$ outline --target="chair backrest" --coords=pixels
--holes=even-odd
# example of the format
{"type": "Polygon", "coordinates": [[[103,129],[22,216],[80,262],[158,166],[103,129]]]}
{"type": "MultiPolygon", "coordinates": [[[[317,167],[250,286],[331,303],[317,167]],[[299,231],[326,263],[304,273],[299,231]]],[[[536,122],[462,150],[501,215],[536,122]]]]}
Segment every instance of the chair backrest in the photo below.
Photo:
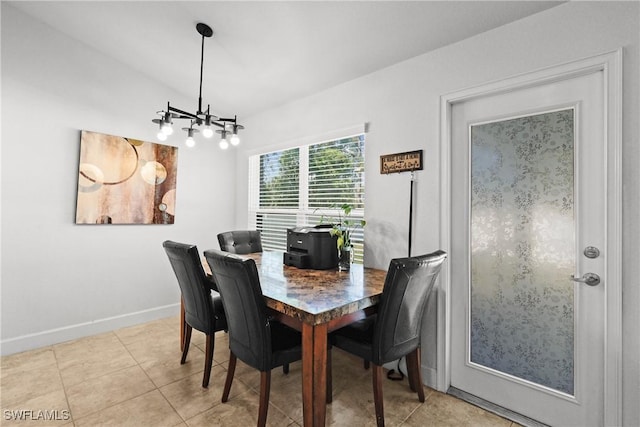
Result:
{"type": "Polygon", "coordinates": [[[229,231],[218,234],[217,236],[221,250],[226,252],[238,254],[246,254],[258,252],[263,252],[260,232],[257,230],[237,230],[235,231],[229,231]]]}
{"type": "Polygon", "coordinates": [[[433,287],[447,254],[440,250],[429,254],[406,258],[392,259],[387,274],[380,302],[373,338],[373,363],[380,365],[395,360],[409,353],[419,346],[420,340],[421,323],[427,299],[433,287]]]}
{"type": "Polygon", "coordinates": [[[167,240],[162,244],[177,278],[182,294],[185,313],[185,320],[190,326],[207,334],[213,334],[215,330],[215,313],[211,298],[211,293],[196,246],[167,240]]]}
{"type": "Polygon", "coordinates": [[[230,350],[241,360],[247,364],[261,371],[271,370],[271,331],[261,287],[255,262],[251,259],[244,260],[232,254],[215,250],[206,250],[204,254],[213,274],[214,280],[217,284],[227,318],[230,350]]]}

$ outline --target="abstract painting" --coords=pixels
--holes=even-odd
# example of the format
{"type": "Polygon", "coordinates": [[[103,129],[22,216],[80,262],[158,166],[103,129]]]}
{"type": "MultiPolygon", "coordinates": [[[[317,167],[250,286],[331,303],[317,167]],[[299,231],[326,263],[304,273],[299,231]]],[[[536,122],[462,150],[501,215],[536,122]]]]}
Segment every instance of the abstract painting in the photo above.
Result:
{"type": "Polygon", "coordinates": [[[173,224],[175,219],[176,181],[177,175],[177,147],[159,144],[128,138],[87,131],[82,130],[81,136],[76,217],[76,224],[173,224]]]}

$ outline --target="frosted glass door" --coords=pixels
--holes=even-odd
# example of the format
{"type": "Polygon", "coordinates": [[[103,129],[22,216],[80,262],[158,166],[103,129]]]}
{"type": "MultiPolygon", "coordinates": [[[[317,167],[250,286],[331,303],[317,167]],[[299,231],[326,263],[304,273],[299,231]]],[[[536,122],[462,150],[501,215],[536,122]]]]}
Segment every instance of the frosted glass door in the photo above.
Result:
{"type": "Polygon", "coordinates": [[[605,215],[606,200],[603,71],[597,71],[567,79],[540,81],[535,85],[474,96],[454,103],[451,110],[451,211],[450,244],[451,358],[451,388],[549,425],[587,427],[604,425],[605,292],[607,288],[605,215]],[[588,274],[598,274],[603,282],[596,286],[575,282],[571,276],[581,278],[588,274]],[[591,257],[584,251],[590,247],[601,248],[600,256],[591,257]]]}
{"type": "Polygon", "coordinates": [[[504,374],[535,383],[570,395],[574,394],[574,284],[567,278],[576,271],[575,259],[576,245],[574,215],[574,109],[570,108],[510,119],[471,125],[470,240],[470,362],[504,374]]]}

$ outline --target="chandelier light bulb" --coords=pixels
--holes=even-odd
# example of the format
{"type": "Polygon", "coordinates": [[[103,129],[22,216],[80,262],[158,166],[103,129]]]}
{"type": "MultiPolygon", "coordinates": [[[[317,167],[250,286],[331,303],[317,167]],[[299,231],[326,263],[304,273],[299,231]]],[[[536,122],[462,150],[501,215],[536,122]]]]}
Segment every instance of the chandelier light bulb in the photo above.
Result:
{"type": "Polygon", "coordinates": [[[202,131],[202,135],[206,138],[210,138],[212,137],[214,133],[213,128],[212,130],[210,126],[206,126],[202,131]]]}
{"type": "Polygon", "coordinates": [[[170,135],[173,133],[173,129],[170,123],[169,123],[166,122],[162,124],[162,132],[166,135],[170,135]]]}
{"type": "Polygon", "coordinates": [[[219,147],[224,150],[226,150],[229,146],[229,144],[226,139],[221,139],[219,143],[219,147]]]}
{"type": "Polygon", "coordinates": [[[195,129],[191,128],[185,128],[183,129],[187,131],[187,138],[185,141],[185,145],[190,148],[194,147],[196,144],[194,139],[193,136],[194,133],[199,132],[195,129]]]}
{"type": "Polygon", "coordinates": [[[157,134],[157,136],[158,140],[163,141],[165,141],[167,139],[167,135],[162,131],[159,131],[157,134]]]}
{"type": "Polygon", "coordinates": [[[240,140],[238,135],[234,133],[230,138],[230,141],[231,145],[235,146],[239,145],[240,141],[240,140]]]}

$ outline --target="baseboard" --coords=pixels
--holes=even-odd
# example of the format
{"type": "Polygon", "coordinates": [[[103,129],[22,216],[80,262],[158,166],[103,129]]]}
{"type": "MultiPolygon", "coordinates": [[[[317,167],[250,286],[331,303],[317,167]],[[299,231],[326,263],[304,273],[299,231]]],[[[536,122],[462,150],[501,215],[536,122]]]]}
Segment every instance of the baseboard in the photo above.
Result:
{"type": "Polygon", "coordinates": [[[422,375],[423,383],[427,386],[433,389],[437,389],[437,370],[434,368],[422,366],[422,375]]]}
{"type": "MultiPolygon", "coordinates": [[[[428,367],[424,365],[421,365],[421,372],[423,384],[431,388],[436,389],[437,383],[437,370],[434,368],[428,367]]],[[[402,357],[401,359],[391,362],[384,364],[383,367],[390,370],[390,369],[399,370],[403,375],[407,376],[406,358],[402,357]]]]}
{"type": "Polygon", "coordinates": [[[159,319],[174,316],[179,314],[180,304],[173,304],[126,314],[73,325],[21,336],[0,341],[0,355],[4,356],[84,337],[111,331],[121,328],[159,319]]]}

